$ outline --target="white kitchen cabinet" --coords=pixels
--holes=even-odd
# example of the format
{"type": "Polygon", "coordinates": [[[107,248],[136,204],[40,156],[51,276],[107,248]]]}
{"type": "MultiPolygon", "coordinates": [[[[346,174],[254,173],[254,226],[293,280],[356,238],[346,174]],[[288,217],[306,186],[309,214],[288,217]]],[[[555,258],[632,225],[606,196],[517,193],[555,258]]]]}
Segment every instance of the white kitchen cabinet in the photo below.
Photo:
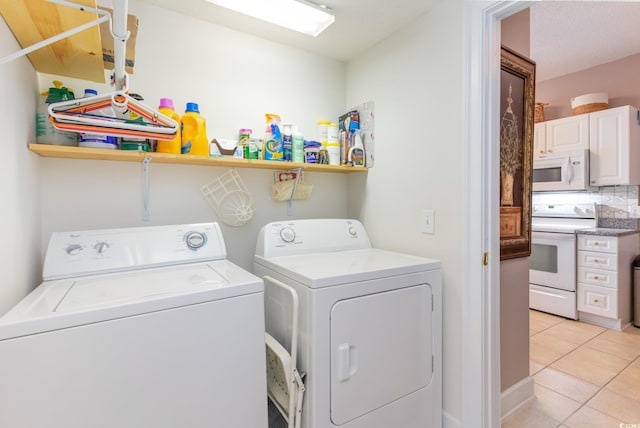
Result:
{"type": "Polygon", "coordinates": [[[539,154],[562,152],[577,150],[589,149],[589,114],[584,114],[542,122],[535,124],[534,131],[534,155],[539,154]]]}
{"type": "Polygon", "coordinates": [[[631,106],[623,106],[615,108],[589,113],[590,129],[590,184],[594,186],[627,185],[640,185],[640,126],[638,122],[638,109],[631,106]]]}
{"type": "Polygon", "coordinates": [[[546,122],[539,122],[534,124],[533,152],[534,155],[546,153],[546,122]]]}
{"type": "Polygon", "coordinates": [[[609,328],[621,330],[633,321],[632,304],[632,263],[640,249],[640,234],[636,233],[618,236],[609,236],[582,234],[578,233],[577,284],[577,307],[579,320],[609,328]]]}

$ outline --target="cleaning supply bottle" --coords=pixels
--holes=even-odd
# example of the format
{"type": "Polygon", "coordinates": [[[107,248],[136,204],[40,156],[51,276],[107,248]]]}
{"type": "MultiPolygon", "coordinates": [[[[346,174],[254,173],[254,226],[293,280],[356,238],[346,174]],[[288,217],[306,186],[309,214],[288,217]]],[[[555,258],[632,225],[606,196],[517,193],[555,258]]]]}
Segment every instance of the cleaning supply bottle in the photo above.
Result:
{"type": "Polygon", "coordinates": [[[264,160],[270,160],[283,161],[283,140],[280,128],[280,116],[269,113],[265,114],[266,122],[264,149],[264,160]]]}
{"type": "Polygon", "coordinates": [[[55,128],[49,119],[49,115],[48,108],[51,103],[75,99],[73,92],[69,89],[63,86],[62,82],[58,81],[53,81],[53,86],[47,91],[41,93],[40,99],[37,107],[36,118],[36,140],[38,144],[47,144],[69,146],[78,146],[78,136],[76,132],[63,131],[55,128]]]}
{"type": "Polygon", "coordinates": [[[365,167],[365,152],[360,133],[356,131],[353,136],[353,144],[348,153],[348,161],[352,166],[361,167],[365,167]]]}
{"type": "Polygon", "coordinates": [[[284,124],[282,132],[283,138],[283,161],[292,161],[292,133],[295,125],[288,124],[284,124]]]}
{"type": "Polygon", "coordinates": [[[293,130],[292,141],[292,156],[291,161],[296,162],[303,163],[305,158],[304,153],[304,142],[302,133],[297,130],[293,130]]]}
{"type": "Polygon", "coordinates": [[[186,105],[185,113],[181,119],[181,153],[186,154],[205,156],[209,156],[209,144],[206,132],[206,121],[204,117],[200,115],[198,104],[189,101],[186,105]]]}
{"type": "MultiPolygon", "coordinates": [[[[157,140],[156,152],[166,153],[180,154],[182,142],[180,128],[177,129],[176,136],[171,140],[157,140]]],[[[160,101],[158,111],[168,117],[180,123],[180,117],[174,108],[173,100],[168,98],[160,98],[160,101]]]]}

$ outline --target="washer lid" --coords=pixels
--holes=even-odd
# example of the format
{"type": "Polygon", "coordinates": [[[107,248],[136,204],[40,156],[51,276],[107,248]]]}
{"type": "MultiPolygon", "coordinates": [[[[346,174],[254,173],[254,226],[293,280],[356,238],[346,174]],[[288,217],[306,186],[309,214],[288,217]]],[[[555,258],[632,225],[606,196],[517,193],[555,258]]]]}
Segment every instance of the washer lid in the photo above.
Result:
{"type": "Polygon", "coordinates": [[[368,249],[332,252],[325,252],[317,253],[265,258],[258,256],[254,259],[255,263],[271,270],[276,271],[311,288],[320,288],[380,278],[420,272],[440,268],[440,261],[373,248],[368,249]]]}
{"type": "Polygon", "coordinates": [[[0,320],[0,340],[8,338],[125,317],[250,294],[263,292],[263,283],[259,278],[226,260],[211,262],[150,269],[130,272],[98,275],[44,282],[25,298],[0,320]]]}

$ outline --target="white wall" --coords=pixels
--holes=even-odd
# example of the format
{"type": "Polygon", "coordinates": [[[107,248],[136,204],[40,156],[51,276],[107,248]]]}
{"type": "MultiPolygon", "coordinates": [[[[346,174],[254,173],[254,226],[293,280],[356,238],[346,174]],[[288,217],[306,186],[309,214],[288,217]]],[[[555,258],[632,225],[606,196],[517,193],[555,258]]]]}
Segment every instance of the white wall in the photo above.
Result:
{"type": "MultiPolygon", "coordinates": [[[[26,141],[33,139],[35,134],[35,102],[36,80],[35,73],[29,61],[25,57],[0,65],[0,80],[3,86],[2,95],[3,101],[0,105],[0,127],[2,131],[2,156],[0,156],[0,195],[2,199],[0,213],[0,236],[2,236],[0,248],[0,316],[4,313],[39,283],[41,261],[40,256],[40,218],[38,157],[27,150],[26,141]]],[[[20,49],[4,21],[0,19],[0,57],[10,54],[20,49]]]]}
{"type": "Polygon", "coordinates": [[[460,420],[461,410],[461,304],[463,268],[460,264],[465,243],[463,234],[463,163],[461,122],[462,114],[462,1],[438,2],[435,9],[347,65],[347,105],[353,104],[365,96],[376,101],[376,164],[366,177],[350,176],[349,215],[362,218],[375,246],[440,259],[443,267],[444,305],[444,393],[443,402],[445,413],[460,420]],[[422,209],[435,209],[435,235],[421,234],[419,214],[422,209]]]}
{"type": "MultiPolygon", "coordinates": [[[[258,137],[264,134],[264,112],[279,113],[285,122],[298,124],[304,134],[315,138],[318,119],[336,120],[345,110],[345,64],[234,31],[138,1],[130,1],[130,12],[140,19],[136,53],[135,73],[131,76],[131,91],[141,94],[149,105],[156,107],[160,97],[172,97],[179,113],[184,112],[185,102],[197,102],[207,121],[208,137],[237,138],[238,128],[250,127],[258,137]]],[[[51,231],[145,225],[141,219],[141,165],[132,163],[54,159],[41,159],[42,187],[42,245],[44,250],[51,231]]],[[[218,221],[216,216],[200,193],[200,187],[227,172],[228,168],[152,164],[151,171],[150,225],[191,222],[218,221]]],[[[258,229],[266,223],[287,218],[286,202],[274,202],[269,195],[273,172],[269,170],[237,169],[256,202],[257,212],[250,224],[237,228],[223,226],[229,259],[250,270],[258,229]]],[[[345,217],[347,213],[347,174],[307,173],[305,180],[314,184],[313,196],[308,200],[293,202],[293,218],[330,217],[345,217]]],[[[107,87],[66,78],[60,79],[79,94],[87,87],[96,87],[102,92],[107,87]]],[[[48,85],[52,76],[41,75],[41,85],[48,85]]]]}

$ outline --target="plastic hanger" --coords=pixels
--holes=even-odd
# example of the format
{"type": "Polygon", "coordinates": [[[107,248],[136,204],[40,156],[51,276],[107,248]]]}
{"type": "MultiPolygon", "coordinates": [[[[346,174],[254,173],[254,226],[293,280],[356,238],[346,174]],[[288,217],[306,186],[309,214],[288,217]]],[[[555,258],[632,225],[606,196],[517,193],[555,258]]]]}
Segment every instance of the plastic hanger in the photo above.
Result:
{"type": "Polygon", "coordinates": [[[50,122],[57,128],[68,131],[83,132],[105,135],[110,135],[167,140],[171,140],[175,137],[179,124],[174,120],[128,95],[127,91],[128,83],[128,75],[124,73],[124,89],[109,93],[83,98],[58,102],[50,104],[48,109],[50,122]],[[143,120],[131,120],[123,114],[129,110],[138,114],[143,120]],[[106,115],[100,111],[111,108],[116,112],[114,116],[106,115]]]}

